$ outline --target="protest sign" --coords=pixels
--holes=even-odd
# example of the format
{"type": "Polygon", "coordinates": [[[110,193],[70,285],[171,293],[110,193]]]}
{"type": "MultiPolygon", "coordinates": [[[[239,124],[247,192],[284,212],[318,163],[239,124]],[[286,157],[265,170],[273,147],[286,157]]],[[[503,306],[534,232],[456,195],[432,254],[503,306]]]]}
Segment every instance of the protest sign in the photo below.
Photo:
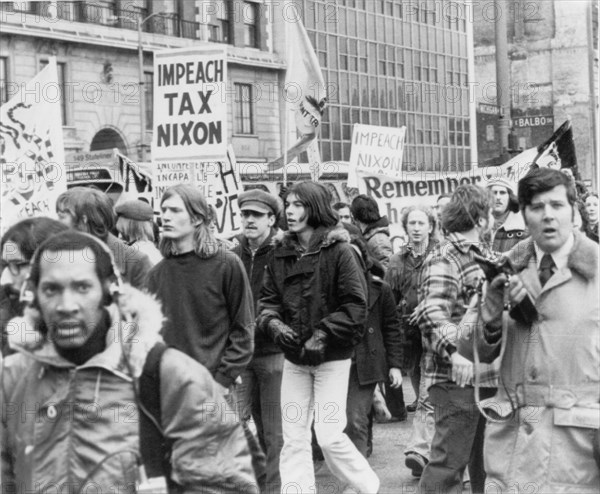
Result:
{"type": "Polygon", "coordinates": [[[201,158],[206,161],[224,158],[227,154],[227,107],[226,94],[227,68],[225,47],[206,46],[162,51],[154,54],[154,128],[152,148],[153,159],[190,160],[201,158]]]}
{"type": "Polygon", "coordinates": [[[227,237],[241,232],[241,217],[236,199],[244,189],[240,177],[233,149],[230,145],[225,159],[217,161],[184,160],[176,161],[170,160],[154,161],[153,179],[154,202],[157,208],[164,193],[169,187],[181,183],[190,184],[200,189],[210,205],[215,206],[216,212],[215,225],[220,236],[227,237]]]}
{"type": "Polygon", "coordinates": [[[57,198],[66,188],[66,174],[64,168],[64,153],[61,116],[61,94],[57,72],[56,59],[52,56],[47,66],[22,88],[20,92],[0,107],[0,193],[1,199],[0,222],[0,232],[4,232],[13,224],[23,219],[40,216],[56,217],[55,206],[57,198]]]}
{"type": "Polygon", "coordinates": [[[358,192],[373,197],[378,204],[381,215],[386,215],[391,225],[392,237],[398,237],[402,235],[401,220],[402,210],[408,206],[415,205],[434,206],[439,195],[446,194],[452,194],[459,185],[471,184],[485,187],[495,179],[503,178],[514,184],[513,190],[517,191],[517,183],[529,170],[538,152],[536,147],[525,151],[501,166],[479,167],[464,172],[448,171],[422,171],[404,172],[396,177],[392,177],[358,174],[358,192]]]}
{"type": "Polygon", "coordinates": [[[402,173],[402,159],[406,129],[405,125],[399,128],[383,127],[359,124],[354,124],[349,168],[348,181],[349,187],[356,187],[358,183],[358,174],[383,175],[390,177],[400,177],[402,173]]]}

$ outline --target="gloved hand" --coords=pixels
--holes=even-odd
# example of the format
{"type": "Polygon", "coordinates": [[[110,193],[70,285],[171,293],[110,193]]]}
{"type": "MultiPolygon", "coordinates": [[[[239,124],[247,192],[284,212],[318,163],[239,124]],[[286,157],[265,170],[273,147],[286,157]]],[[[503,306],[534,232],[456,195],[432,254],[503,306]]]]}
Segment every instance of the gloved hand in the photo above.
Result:
{"type": "Polygon", "coordinates": [[[499,274],[494,278],[492,282],[487,284],[487,288],[485,292],[481,310],[481,316],[488,329],[498,330],[501,326],[501,320],[504,302],[504,290],[507,279],[505,274],[499,274]]]}
{"type": "Polygon", "coordinates": [[[268,328],[275,343],[284,351],[295,353],[298,352],[300,344],[298,337],[292,328],[283,323],[280,319],[274,318],[269,321],[268,328]]]}
{"type": "Polygon", "coordinates": [[[325,353],[327,341],[327,334],[321,330],[315,330],[312,335],[304,344],[300,357],[308,365],[316,366],[324,362],[325,358],[325,353]]]}

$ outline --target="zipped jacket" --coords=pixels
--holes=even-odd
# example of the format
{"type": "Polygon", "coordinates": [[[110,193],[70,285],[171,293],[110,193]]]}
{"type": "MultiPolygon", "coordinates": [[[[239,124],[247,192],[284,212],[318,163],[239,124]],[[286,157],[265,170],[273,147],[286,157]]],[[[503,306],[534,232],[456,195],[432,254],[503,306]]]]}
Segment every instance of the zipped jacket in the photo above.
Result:
{"type": "MultiPolygon", "coordinates": [[[[271,233],[258,249],[253,253],[245,236],[241,235],[238,238],[239,243],[231,250],[239,256],[246,270],[251,287],[255,309],[255,313],[258,314],[258,304],[263,284],[265,269],[275,247],[273,238],[276,234],[276,230],[272,229],[271,233]]],[[[256,332],[254,343],[254,356],[258,356],[279,353],[281,353],[281,349],[268,337],[263,332],[256,332]]]]}
{"type": "Polygon", "coordinates": [[[268,335],[268,325],[273,318],[281,320],[296,333],[298,344],[296,348],[285,351],[286,358],[299,366],[306,363],[299,357],[304,344],[317,329],[324,331],[328,337],[324,361],[347,359],[351,357],[354,346],[363,335],[367,314],[367,289],[365,279],[349,241],[349,235],[343,227],[337,226],[330,229],[322,227],[315,230],[305,253],[301,251],[296,235],[288,232],[276,245],[273,257],[267,265],[259,306],[258,329],[268,335]]]}
{"type": "MultiPolygon", "coordinates": [[[[13,329],[20,328],[22,332],[11,331],[11,344],[19,352],[5,359],[1,382],[2,428],[1,470],[3,491],[21,494],[37,492],[136,492],[139,446],[138,406],[133,384],[141,374],[148,353],[158,340],[162,317],[159,305],[152,297],[126,285],[125,294],[119,297],[123,308],[113,305],[109,308],[110,324],[106,339],[106,349],[79,366],[60,356],[51,342],[23,319],[14,321],[13,329]]],[[[255,480],[246,439],[235,414],[228,406],[219,386],[205,367],[179,351],[168,348],[162,358],[160,368],[162,429],[172,444],[172,480],[181,487],[178,493],[236,494],[240,492],[256,492],[255,480]]]]}

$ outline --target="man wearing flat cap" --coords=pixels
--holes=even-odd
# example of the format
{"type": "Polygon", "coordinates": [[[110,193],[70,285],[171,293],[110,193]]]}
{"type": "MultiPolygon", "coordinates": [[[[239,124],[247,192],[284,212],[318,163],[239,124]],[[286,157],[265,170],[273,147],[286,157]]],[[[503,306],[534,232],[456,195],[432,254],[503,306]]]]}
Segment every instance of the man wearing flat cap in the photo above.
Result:
{"type": "Polygon", "coordinates": [[[515,245],[522,240],[529,236],[522,216],[519,212],[519,204],[513,189],[516,184],[512,183],[505,178],[501,177],[488,180],[487,187],[491,191],[492,199],[492,214],[494,218],[494,224],[492,230],[492,239],[491,244],[494,251],[500,253],[507,252],[515,245]]]}
{"type": "MultiPolygon", "coordinates": [[[[260,443],[267,456],[266,475],[266,492],[280,492],[279,457],[283,443],[280,404],[280,392],[284,358],[280,349],[272,340],[262,333],[256,332],[253,359],[242,374],[242,382],[240,392],[242,418],[247,421],[252,415],[256,425],[260,443]]],[[[233,250],[242,260],[250,281],[256,312],[256,306],[260,297],[265,267],[273,251],[273,239],[277,231],[276,227],[281,211],[280,201],[278,197],[258,189],[253,189],[240,194],[238,202],[242,217],[243,233],[238,237],[239,243],[233,250]]]]}

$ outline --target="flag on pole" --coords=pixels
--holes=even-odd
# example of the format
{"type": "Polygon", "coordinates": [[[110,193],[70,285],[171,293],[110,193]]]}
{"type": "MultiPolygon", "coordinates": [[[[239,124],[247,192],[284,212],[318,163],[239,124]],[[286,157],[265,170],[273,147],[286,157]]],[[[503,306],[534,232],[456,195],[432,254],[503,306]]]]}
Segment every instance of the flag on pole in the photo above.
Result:
{"type": "Polygon", "coordinates": [[[13,224],[23,219],[40,216],[56,217],[55,207],[57,198],[66,188],[66,176],[61,115],[62,92],[58,79],[56,57],[51,57],[47,66],[23,87],[20,92],[0,107],[0,193],[1,199],[0,232],[3,232],[13,224]],[[45,98],[39,95],[43,87],[45,98]]]}
{"type": "MultiPolygon", "coordinates": [[[[307,149],[317,136],[327,98],[325,82],[317,57],[295,6],[291,3],[289,8],[295,12],[286,24],[287,32],[287,68],[285,80],[285,104],[291,106],[295,113],[294,118],[296,128],[299,138],[287,151],[284,155],[270,164],[271,171],[278,169],[307,149]]],[[[287,147],[286,142],[283,147],[287,147]]]]}
{"type": "Polygon", "coordinates": [[[573,136],[572,126],[570,120],[567,120],[559,127],[547,141],[537,147],[537,154],[533,161],[533,165],[540,167],[547,167],[559,169],[569,168],[576,180],[580,180],[573,136]]]}

